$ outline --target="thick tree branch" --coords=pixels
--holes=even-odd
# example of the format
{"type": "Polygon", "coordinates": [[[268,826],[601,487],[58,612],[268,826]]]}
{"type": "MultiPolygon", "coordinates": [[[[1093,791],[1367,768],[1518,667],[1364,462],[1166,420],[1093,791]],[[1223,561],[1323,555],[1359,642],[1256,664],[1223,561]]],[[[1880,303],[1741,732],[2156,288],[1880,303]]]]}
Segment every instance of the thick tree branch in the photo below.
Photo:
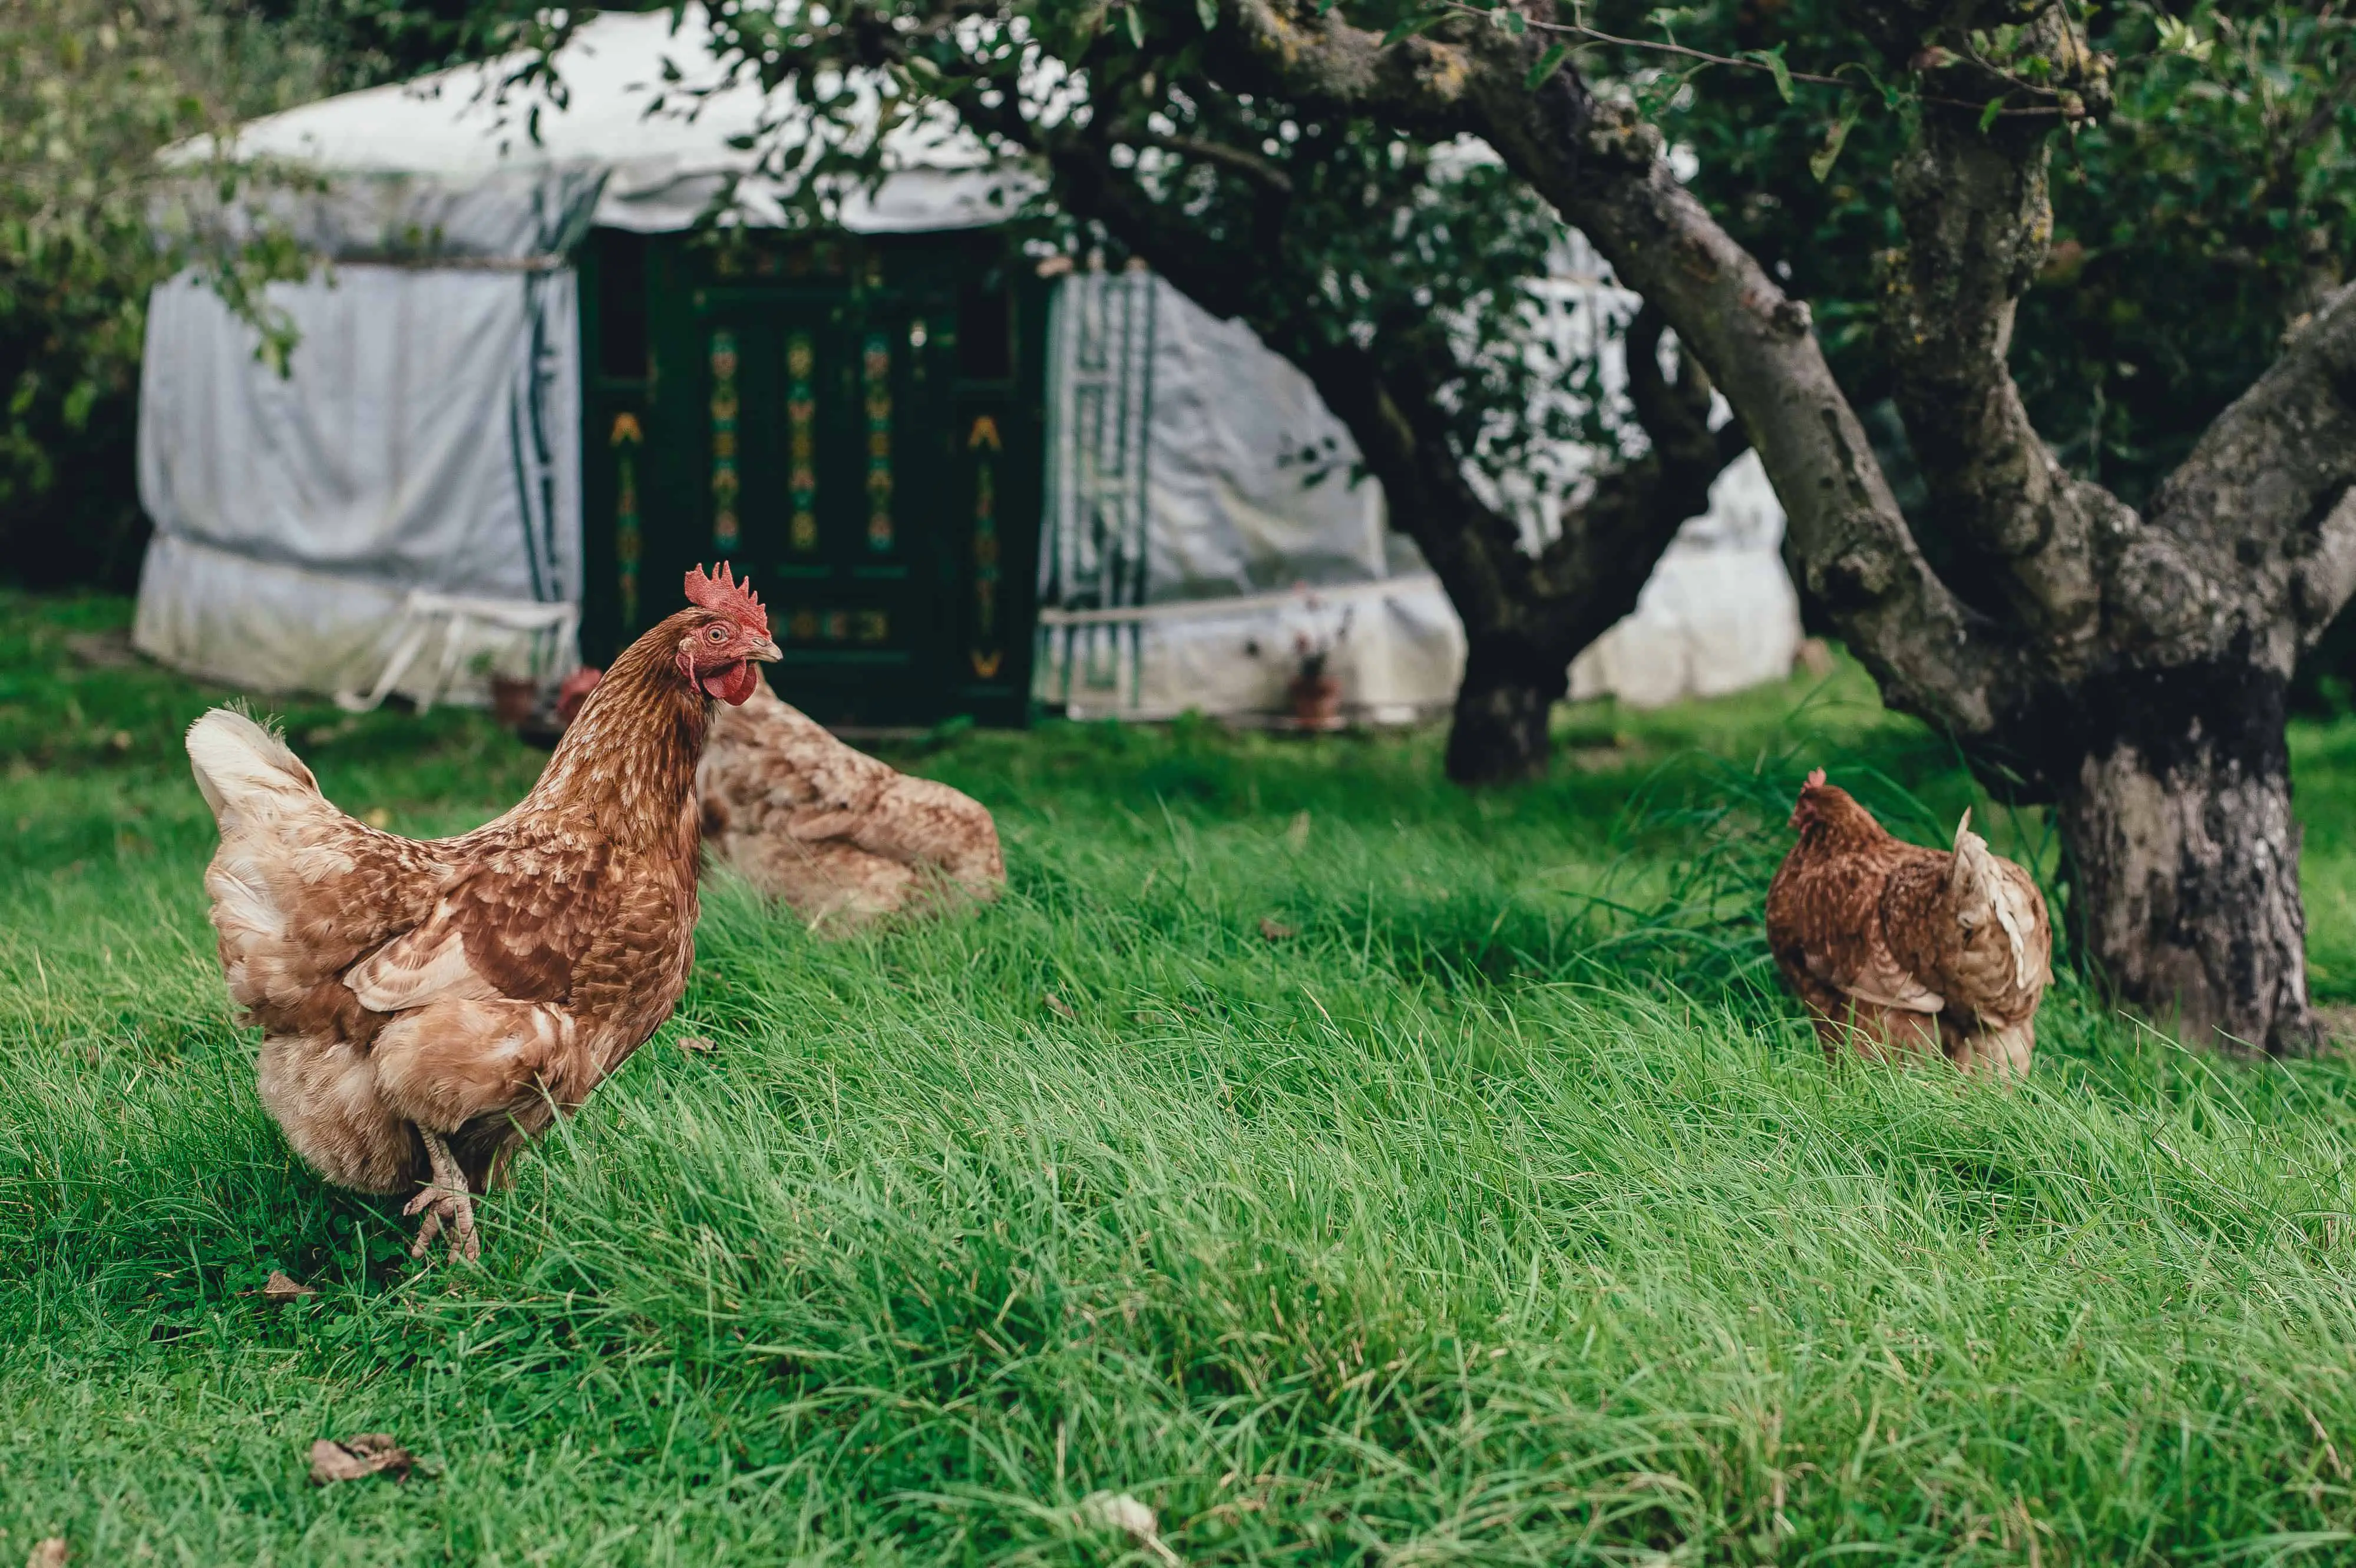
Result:
{"type": "Polygon", "coordinates": [[[1790,517],[1786,549],[1802,581],[1833,613],[1854,650],[1879,675],[1895,701],[1968,737],[1989,733],[2019,672],[1990,624],[1954,597],[1923,561],[1853,411],[1825,361],[1805,305],[1790,298],[1668,171],[1658,134],[1620,106],[1601,106],[1576,140],[1559,114],[1547,115],[1543,92],[1538,113],[1491,119],[1488,135],[1612,264],[1619,279],[1658,304],[1730,401],[1768,469],[1790,517]]]}
{"type": "Polygon", "coordinates": [[[1900,411],[1930,492],[1933,523],[1997,582],[2030,640],[2065,664],[2083,665],[2098,634],[2102,603],[2095,553],[2097,529],[2122,509],[2105,491],[2072,479],[2032,427],[2008,364],[2017,305],[2045,254],[2051,230],[2043,135],[2013,130],[1987,133],[1949,111],[1926,111],[1917,140],[1899,160],[1893,182],[1909,244],[1887,258],[1880,336],[1900,411]]]}
{"type": "Polygon", "coordinates": [[[2146,508],[2151,530],[2241,587],[2240,594],[2260,616],[2271,606],[2288,612],[2287,635],[2252,624],[2248,612],[2220,619],[2202,651],[2220,654],[2222,642],[2253,632],[2261,635],[2260,659],[2286,674],[2299,641],[2311,640],[2346,603],[2356,577],[2344,569],[2352,487],[2356,487],[2356,284],[2334,293],[2265,375],[2220,416],[2146,508]]]}
{"type": "MultiPolygon", "coordinates": [[[[2071,669],[2091,660],[2103,610],[2095,549],[2102,528],[2132,522],[2107,491],[2073,480],[2032,428],[2008,365],[2017,305],[2046,255],[2053,226],[2047,178],[2049,130],[2017,124],[1983,124],[1976,113],[1927,105],[1892,179],[1908,244],[1885,258],[1880,336],[1899,408],[1930,493],[1932,521],[1954,544],[1972,578],[1991,581],[2035,651],[2071,669]]],[[[1851,14],[1882,47],[1889,68],[1926,67],[1932,80],[1983,74],[1993,68],[1975,56],[1970,29],[2011,17],[1859,0],[1851,14]]],[[[2107,65],[2090,53],[2064,12],[2049,5],[2029,18],[2018,47],[2053,63],[2051,89],[2075,102],[2108,105],[2107,65]]]]}
{"type": "MultiPolygon", "coordinates": [[[[1571,658],[1631,609],[1662,551],[1686,519],[1707,510],[1710,484],[1747,443],[1708,429],[1708,382],[1691,359],[1674,385],[1659,370],[1657,349],[1665,321],[1656,310],[1641,312],[1627,346],[1633,400],[1655,451],[1601,477],[1590,502],[1565,517],[1565,534],[1538,560],[1523,549],[1515,524],[1483,503],[1457,458],[1441,390],[1459,372],[1441,337],[1422,322],[1400,322],[1383,357],[1347,339],[1313,334],[1297,314],[1257,307],[1253,293],[1267,256],[1245,260],[1227,248],[1206,244],[1191,219],[1154,198],[1108,155],[1119,131],[1053,131],[1007,124],[985,110],[978,123],[1048,157],[1067,208],[1099,222],[1206,310],[1245,319],[1268,344],[1307,373],[1328,406],[1351,431],[1369,472],[1383,484],[1394,522],[1416,539],[1475,641],[1510,643],[1529,667],[1559,676],[1571,658]]],[[[1261,224],[1274,245],[1290,183],[1253,182],[1279,201],[1261,224]]]]}
{"type": "Polygon", "coordinates": [[[2314,549],[2298,562],[2293,585],[2294,603],[2299,624],[2298,651],[2303,654],[2315,646],[2338,613],[2356,592],[2356,486],[2349,487],[2317,528],[2314,549]]]}

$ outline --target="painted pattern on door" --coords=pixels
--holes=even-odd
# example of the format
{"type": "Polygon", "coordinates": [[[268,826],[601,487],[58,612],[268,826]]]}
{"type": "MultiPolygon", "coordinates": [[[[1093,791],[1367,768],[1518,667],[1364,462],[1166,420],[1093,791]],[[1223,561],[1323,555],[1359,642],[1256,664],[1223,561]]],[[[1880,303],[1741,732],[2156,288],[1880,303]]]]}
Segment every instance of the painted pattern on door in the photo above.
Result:
{"type": "MultiPolygon", "coordinates": [[[[767,675],[781,695],[831,725],[926,725],[964,711],[986,722],[1020,722],[1027,708],[1032,561],[1041,476],[1041,365],[1031,348],[1016,352],[1009,272],[991,272],[993,293],[977,296],[982,239],[969,235],[898,237],[888,242],[758,240],[753,261],[734,271],[686,236],[627,241],[643,246],[644,375],[630,357],[590,348],[616,365],[589,387],[584,526],[594,577],[584,645],[599,659],[673,607],[679,572],[724,555],[758,585],[785,656],[767,675]],[[976,359],[974,323],[995,331],[994,347],[976,359]]],[[[584,344],[599,342],[597,273],[594,259],[585,269],[584,344]]],[[[1044,286],[1032,293],[1025,344],[1044,341],[1044,286]]]]}

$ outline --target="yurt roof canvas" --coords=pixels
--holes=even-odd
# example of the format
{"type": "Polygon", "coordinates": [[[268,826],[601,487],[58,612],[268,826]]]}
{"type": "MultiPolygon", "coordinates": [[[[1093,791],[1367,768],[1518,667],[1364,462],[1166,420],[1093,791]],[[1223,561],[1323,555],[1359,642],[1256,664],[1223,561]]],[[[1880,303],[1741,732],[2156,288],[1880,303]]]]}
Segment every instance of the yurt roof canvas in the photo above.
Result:
{"type": "MultiPolygon", "coordinates": [[[[573,239],[588,223],[641,232],[670,232],[692,227],[732,180],[739,181],[728,220],[758,226],[780,221],[789,188],[757,173],[761,154],[734,144],[758,135],[768,151],[798,149],[814,132],[786,92],[771,94],[717,59],[702,8],[690,5],[682,14],[605,14],[583,24],[549,62],[563,90],[508,86],[527,62],[519,57],[450,69],[405,83],[346,93],[246,123],[227,149],[198,138],[166,155],[194,165],[216,155],[288,165],[329,177],[327,198],[297,208],[312,240],[335,254],[395,252],[427,233],[438,256],[513,256],[527,240],[573,239]],[[317,231],[324,206],[340,221],[331,232],[317,231]]],[[[837,221],[856,233],[933,231],[996,224],[1037,187],[1035,176],[1002,161],[939,107],[906,119],[884,136],[882,187],[833,188],[837,221]]],[[[884,106],[873,78],[849,77],[848,133],[872,134],[884,106]]]]}

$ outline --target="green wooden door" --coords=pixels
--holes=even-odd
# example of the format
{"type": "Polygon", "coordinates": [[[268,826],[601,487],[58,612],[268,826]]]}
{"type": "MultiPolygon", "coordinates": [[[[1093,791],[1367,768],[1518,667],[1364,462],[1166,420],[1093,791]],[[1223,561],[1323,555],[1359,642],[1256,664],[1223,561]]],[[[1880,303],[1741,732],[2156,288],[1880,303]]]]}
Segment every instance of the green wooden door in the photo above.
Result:
{"type": "MultiPolygon", "coordinates": [[[[592,377],[584,403],[590,642],[605,627],[616,644],[673,608],[680,572],[723,558],[755,580],[785,658],[768,675],[781,696],[841,728],[927,725],[962,712],[987,723],[1022,722],[1026,714],[1033,568],[1041,466],[1041,366],[1012,340],[1043,337],[1044,293],[1023,310],[1004,278],[970,266],[974,236],[852,250],[768,249],[766,266],[720,267],[679,241],[656,241],[645,259],[647,370],[642,381],[592,377]]],[[[593,365],[620,314],[614,289],[584,286],[584,347],[593,365]]],[[[619,241],[589,270],[616,265],[619,241]]]]}
{"type": "Polygon", "coordinates": [[[887,297],[855,299],[810,292],[708,290],[693,319],[703,376],[706,553],[733,560],[761,586],[784,658],[769,677],[799,706],[855,724],[901,720],[931,708],[942,660],[944,466],[937,458],[948,437],[945,377],[927,362],[932,333],[921,309],[887,297]]]}

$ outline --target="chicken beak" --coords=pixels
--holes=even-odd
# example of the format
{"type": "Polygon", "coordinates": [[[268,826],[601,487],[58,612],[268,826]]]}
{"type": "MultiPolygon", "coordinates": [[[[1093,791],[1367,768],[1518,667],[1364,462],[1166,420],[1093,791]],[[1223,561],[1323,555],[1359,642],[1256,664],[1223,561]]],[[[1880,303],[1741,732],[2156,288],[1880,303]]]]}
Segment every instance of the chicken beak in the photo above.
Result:
{"type": "Polygon", "coordinates": [[[750,651],[746,656],[752,661],[768,663],[779,662],[783,655],[774,640],[765,640],[760,646],[750,651]]]}

